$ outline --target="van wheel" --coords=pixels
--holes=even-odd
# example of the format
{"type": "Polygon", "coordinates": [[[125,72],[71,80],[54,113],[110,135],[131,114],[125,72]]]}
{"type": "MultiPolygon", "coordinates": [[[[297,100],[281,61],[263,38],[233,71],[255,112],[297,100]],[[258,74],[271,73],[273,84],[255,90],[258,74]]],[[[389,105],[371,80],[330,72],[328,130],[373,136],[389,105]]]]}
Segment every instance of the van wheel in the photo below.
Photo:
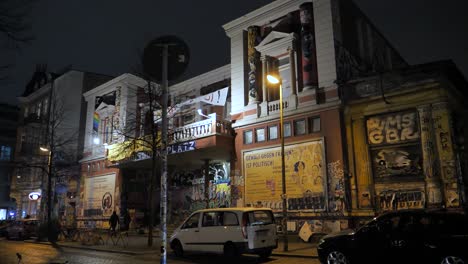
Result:
{"type": "Polygon", "coordinates": [[[239,255],[236,246],[231,242],[229,242],[224,245],[224,255],[231,258],[233,257],[237,257],[239,255]]]}
{"type": "Polygon", "coordinates": [[[176,256],[178,257],[182,257],[184,252],[183,249],[183,248],[179,240],[174,240],[171,245],[171,248],[176,256]]]}
{"type": "Polygon", "coordinates": [[[463,264],[465,263],[464,260],[458,257],[454,256],[447,256],[442,259],[441,264],[463,264]]]}
{"type": "Polygon", "coordinates": [[[272,250],[270,248],[269,250],[265,250],[260,253],[259,254],[260,258],[263,259],[267,259],[272,254],[272,250]]]}

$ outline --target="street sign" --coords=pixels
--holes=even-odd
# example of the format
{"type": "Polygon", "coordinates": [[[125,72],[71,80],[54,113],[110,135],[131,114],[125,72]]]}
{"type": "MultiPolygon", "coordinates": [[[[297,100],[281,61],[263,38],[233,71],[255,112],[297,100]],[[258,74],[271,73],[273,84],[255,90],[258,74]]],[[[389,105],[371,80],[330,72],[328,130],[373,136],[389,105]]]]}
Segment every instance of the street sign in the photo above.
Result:
{"type": "Polygon", "coordinates": [[[159,37],[153,40],[145,47],[143,55],[143,69],[145,73],[159,83],[163,80],[162,72],[163,74],[163,50],[164,46],[168,45],[168,63],[167,61],[168,73],[167,80],[170,81],[180,77],[186,69],[188,65],[190,57],[189,49],[185,42],[176,36],[168,35],[166,36],[159,37]]]}

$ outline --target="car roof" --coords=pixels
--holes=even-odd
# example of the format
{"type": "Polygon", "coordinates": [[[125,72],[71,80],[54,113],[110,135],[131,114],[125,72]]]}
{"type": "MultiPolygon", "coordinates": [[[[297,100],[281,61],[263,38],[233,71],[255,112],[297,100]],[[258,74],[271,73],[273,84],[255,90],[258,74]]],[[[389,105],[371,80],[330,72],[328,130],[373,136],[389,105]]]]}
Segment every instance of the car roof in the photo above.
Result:
{"type": "Polygon", "coordinates": [[[229,211],[246,212],[253,211],[266,210],[271,211],[271,208],[267,208],[245,207],[232,207],[228,208],[213,208],[196,210],[195,212],[210,212],[217,211],[215,212],[224,211],[229,211]]]}

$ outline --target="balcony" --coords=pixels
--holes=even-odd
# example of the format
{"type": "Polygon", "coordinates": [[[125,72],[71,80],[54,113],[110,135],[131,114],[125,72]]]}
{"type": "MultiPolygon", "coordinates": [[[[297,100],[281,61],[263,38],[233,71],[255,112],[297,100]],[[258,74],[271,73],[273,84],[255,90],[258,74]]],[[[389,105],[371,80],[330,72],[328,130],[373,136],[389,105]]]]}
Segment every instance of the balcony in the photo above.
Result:
{"type": "Polygon", "coordinates": [[[42,118],[35,113],[32,113],[30,114],[26,117],[24,118],[23,123],[23,124],[27,125],[25,124],[36,123],[41,123],[43,121],[42,118]]]}
{"type": "MultiPolygon", "coordinates": [[[[184,152],[185,151],[193,150],[196,148],[191,147],[191,143],[195,145],[194,141],[212,137],[232,138],[233,135],[230,121],[218,120],[216,114],[214,113],[209,115],[207,119],[189,124],[181,127],[177,127],[168,131],[168,146],[176,146],[184,152]]],[[[108,152],[107,159],[112,162],[132,161],[148,159],[152,154],[152,150],[150,144],[147,143],[151,141],[148,137],[147,139],[142,139],[128,140],[124,142],[112,145],[108,147],[109,151],[108,152]]],[[[217,144],[215,140],[206,145],[202,144],[197,144],[197,149],[208,147],[213,147],[213,144],[217,144]]],[[[173,151],[168,149],[169,153],[181,153],[177,151],[173,151]]],[[[159,147],[160,139],[157,139],[157,143],[159,147]]]]}
{"type": "Polygon", "coordinates": [[[193,140],[209,136],[217,135],[232,136],[232,130],[230,121],[221,120],[217,120],[215,113],[209,115],[209,118],[204,120],[186,125],[182,127],[175,128],[173,131],[169,132],[168,139],[168,144],[174,144],[193,140]]]}

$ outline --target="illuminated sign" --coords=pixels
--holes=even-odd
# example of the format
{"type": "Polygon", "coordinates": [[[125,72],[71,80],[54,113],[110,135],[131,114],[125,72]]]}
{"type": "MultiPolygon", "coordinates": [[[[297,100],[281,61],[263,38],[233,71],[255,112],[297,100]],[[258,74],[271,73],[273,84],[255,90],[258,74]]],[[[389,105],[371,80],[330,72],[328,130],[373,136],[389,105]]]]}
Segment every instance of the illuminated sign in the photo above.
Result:
{"type": "Polygon", "coordinates": [[[29,195],[29,199],[32,200],[37,200],[41,198],[41,193],[37,192],[31,192],[29,195]]]}

